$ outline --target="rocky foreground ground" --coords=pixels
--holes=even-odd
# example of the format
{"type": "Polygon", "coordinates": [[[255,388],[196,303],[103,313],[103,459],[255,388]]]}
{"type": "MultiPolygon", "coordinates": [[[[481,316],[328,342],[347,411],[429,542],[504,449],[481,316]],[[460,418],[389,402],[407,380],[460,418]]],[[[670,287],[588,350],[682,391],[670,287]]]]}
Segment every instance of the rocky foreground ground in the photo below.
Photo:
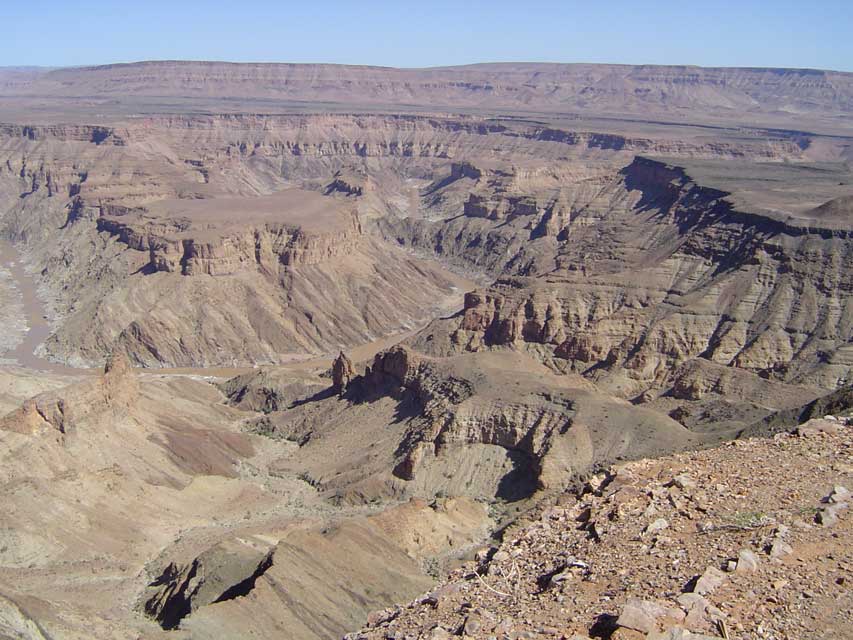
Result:
{"type": "Polygon", "coordinates": [[[480,551],[475,559],[450,574],[444,584],[410,603],[371,614],[366,628],[347,636],[349,640],[468,637],[477,638],[541,638],[637,640],[726,638],[787,640],[853,638],[853,521],[849,509],[853,476],[853,420],[829,417],[809,421],[792,434],[779,434],[773,438],[734,441],[714,449],[625,463],[592,477],[578,496],[566,493],[505,533],[503,544],[480,551]]]}

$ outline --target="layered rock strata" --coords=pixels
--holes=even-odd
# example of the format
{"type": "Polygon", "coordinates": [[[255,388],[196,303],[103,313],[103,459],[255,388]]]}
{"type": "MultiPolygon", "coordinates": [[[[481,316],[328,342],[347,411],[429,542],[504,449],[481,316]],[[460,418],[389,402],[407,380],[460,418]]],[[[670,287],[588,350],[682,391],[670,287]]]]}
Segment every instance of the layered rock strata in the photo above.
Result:
{"type": "MultiPolygon", "coordinates": [[[[532,345],[546,345],[557,368],[568,367],[599,380],[609,372],[628,377],[624,393],[634,397],[652,387],[663,388],[673,369],[696,357],[786,382],[807,382],[831,389],[849,379],[850,308],[853,273],[843,265],[851,264],[853,237],[849,228],[832,221],[737,210],[727,199],[727,193],[696,184],[682,168],[639,157],[611,181],[604,180],[597,195],[572,211],[552,240],[536,239],[537,211],[519,212],[530,222],[502,228],[502,236],[511,252],[505,264],[520,274],[500,277],[492,286],[467,294],[461,316],[438,324],[415,341],[418,347],[437,353],[532,345]],[[534,264],[524,258],[534,253],[524,242],[540,242],[534,264]]],[[[494,225],[483,228],[468,227],[469,243],[497,232],[494,225]]]]}

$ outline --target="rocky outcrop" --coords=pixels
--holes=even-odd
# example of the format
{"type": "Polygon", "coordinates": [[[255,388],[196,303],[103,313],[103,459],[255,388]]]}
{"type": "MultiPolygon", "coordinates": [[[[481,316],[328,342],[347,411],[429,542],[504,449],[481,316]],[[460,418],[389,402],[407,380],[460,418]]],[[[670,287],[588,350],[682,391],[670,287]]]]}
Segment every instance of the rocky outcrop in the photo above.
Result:
{"type": "Polygon", "coordinates": [[[419,565],[418,559],[434,561],[441,555],[468,548],[481,539],[488,519],[484,506],[462,499],[437,502],[411,501],[369,517],[348,517],[323,526],[299,525],[277,535],[281,539],[271,544],[271,536],[246,534],[217,543],[187,561],[173,562],[152,571],[157,576],[142,594],[138,608],[166,629],[180,628],[184,632],[197,637],[237,637],[252,629],[267,637],[290,635],[302,638],[340,637],[364,619],[370,611],[399,599],[411,598],[428,588],[432,581],[419,565]]]}
{"type": "Polygon", "coordinates": [[[272,550],[252,546],[240,540],[233,540],[219,543],[208,549],[183,567],[170,563],[149,586],[149,592],[144,598],[143,607],[145,614],[157,621],[165,629],[175,629],[184,618],[200,607],[246,595],[252,590],[256,581],[273,564],[272,550]]]}
{"type": "Polygon", "coordinates": [[[372,393],[391,391],[408,393],[415,399],[424,415],[434,422],[441,421],[447,408],[470,398],[473,393],[473,388],[469,381],[453,375],[451,371],[442,367],[442,363],[421,356],[402,346],[397,346],[377,354],[371,367],[367,367],[364,375],[359,381],[360,386],[367,389],[372,393]]]}
{"type": "Polygon", "coordinates": [[[744,437],[765,435],[769,433],[777,433],[790,430],[807,421],[819,419],[826,415],[841,414],[850,415],[853,411],[853,385],[847,385],[827,394],[823,395],[809,402],[788,408],[784,408],[774,412],[746,428],[742,433],[744,437]]]}
{"type": "Polygon", "coordinates": [[[326,186],[325,191],[326,195],[337,193],[349,196],[362,196],[372,187],[371,180],[366,175],[347,172],[337,171],[332,181],[326,186]]]}
{"type": "Polygon", "coordinates": [[[51,640],[51,636],[47,633],[39,622],[27,613],[26,609],[7,594],[0,594],[0,633],[8,637],[23,640],[51,640]]]}
{"type": "Polygon", "coordinates": [[[397,450],[398,459],[394,471],[399,478],[434,487],[435,478],[443,473],[454,475],[450,469],[461,451],[467,451],[468,465],[478,454],[471,446],[498,447],[515,459],[508,473],[515,469],[515,489],[523,491],[563,486],[604,456],[614,455],[616,450],[633,452],[660,444],[658,438],[669,439],[670,446],[690,442],[691,436],[672,420],[655,418],[650,412],[635,415],[633,428],[618,424],[622,408],[586,389],[567,388],[556,378],[545,375],[524,358],[509,354],[477,354],[449,359],[425,358],[403,347],[396,347],[377,355],[365,374],[353,383],[353,389],[369,398],[381,392],[394,394],[403,404],[414,403],[417,409],[397,450]],[[634,428],[648,430],[644,444],[635,440],[634,428]],[[590,422],[592,414],[599,420],[605,418],[601,424],[590,422]]]}
{"type": "Polygon", "coordinates": [[[299,400],[324,391],[328,388],[328,380],[305,373],[301,375],[297,372],[285,370],[275,367],[259,367],[248,373],[229,379],[217,386],[226,395],[230,404],[244,410],[261,412],[266,414],[286,409],[299,400]]]}
{"type": "Polygon", "coordinates": [[[87,380],[56,391],[43,393],[28,400],[18,409],[0,419],[0,430],[13,431],[33,435],[68,434],[84,421],[114,420],[125,416],[137,401],[139,392],[136,376],[126,355],[120,352],[114,352],[105,365],[103,375],[91,380],[87,380]]]}
{"type": "Polygon", "coordinates": [[[710,397],[723,397],[732,402],[741,400],[762,401],[771,406],[779,406],[803,404],[805,400],[821,392],[814,387],[787,385],[755,376],[746,371],[712,362],[702,358],[697,358],[686,363],[672,373],[672,384],[667,393],[672,397],[681,400],[697,401],[710,397]]]}
{"type": "Polygon", "coordinates": [[[340,395],[344,393],[355,375],[355,370],[351,361],[342,350],[333,362],[331,370],[332,380],[332,389],[340,395]]]}
{"type": "Polygon", "coordinates": [[[539,212],[536,201],[528,196],[521,196],[505,198],[490,201],[483,196],[472,193],[464,206],[464,215],[472,217],[480,217],[492,220],[502,220],[518,216],[530,216],[535,215],[539,212]]]}

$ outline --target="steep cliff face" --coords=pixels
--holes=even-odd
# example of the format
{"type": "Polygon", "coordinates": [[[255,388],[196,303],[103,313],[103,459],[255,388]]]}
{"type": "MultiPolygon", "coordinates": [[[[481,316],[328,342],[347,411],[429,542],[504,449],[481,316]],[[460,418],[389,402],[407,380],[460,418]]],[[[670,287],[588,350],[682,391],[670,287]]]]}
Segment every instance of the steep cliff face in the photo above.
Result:
{"type": "Polygon", "coordinates": [[[298,226],[276,223],[254,225],[250,222],[238,229],[222,229],[212,237],[209,229],[195,229],[188,222],[182,225],[168,220],[162,221],[139,219],[131,221],[124,218],[102,217],[97,220],[98,231],[107,233],[134,250],[149,253],[149,259],[145,267],[150,272],[179,273],[183,275],[232,275],[243,271],[258,270],[268,273],[277,273],[284,268],[314,265],[358,251],[363,233],[357,215],[353,212],[342,215],[343,220],[335,222],[328,231],[308,231],[298,226]]]}
{"type": "Polygon", "coordinates": [[[278,362],[306,353],[324,353],[332,348],[370,342],[387,333],[404,332],[442,312],[444,305],[455,306],[460,279],[435,264],[425,264],[399,250],[367,239],[357,251],[312,264],[283,266],[276,262],[277,271],[259,269],[255,261],[243,262],[223,275],[165,273],[139,274],[120,290],[94,301],[84,316],[94,313],[109,323],[93,336],[84,324],[69,320],[51,345],[96,358],[100,348],[96,340],[116,331],[118,343],[135,361],[146,366],[214,366],[222,363],[241,365],[278,362]]]}
{"type": "Polygon", "coordinates": [[[590,214],[590,207],[614,191],[612,186],[619,161],[614,157],[541,163],[533,161],[515,163],[491,162],[468,163],[462,170],[456,162],[450,168],[449,175],[442,172],[420,192],[420,208],[423,213],[402,218],[388,216],[378,224],[385,235],[402,243],[433,252],[458,265],[487,272],[494,276],[508,274],[530,275],[553,269],[559,245],[565,242],[571,220],[590,214]]]}
{"type": "MultiPolygon", "coordinates": [[[[853,233],[846,227],[809,218],[739,211],[727,200],[725,192],[696,184],[682,168],[640,157],[603,185],[595,197],[574,212],[552,245],[553,262],[521,271],[529,277],[502,277],[489,287],[466,295],[464,313],[418,338],[415,344],[436,353],[530,344],[549,345],[557,368],[570,367],[600,380],[610,372],[623,377],[621,393],[633,397],[651,388],[663,388],[672,369],[693,358],[702,358],[786,382],[807,382],[830,388],[843,384],[850,374],[851,310],[853,233]]],[[[489,227],[484,233],[504,233],[507,247],[530,238],[533,222],[521,228],[504,224],[489,227]]]]}

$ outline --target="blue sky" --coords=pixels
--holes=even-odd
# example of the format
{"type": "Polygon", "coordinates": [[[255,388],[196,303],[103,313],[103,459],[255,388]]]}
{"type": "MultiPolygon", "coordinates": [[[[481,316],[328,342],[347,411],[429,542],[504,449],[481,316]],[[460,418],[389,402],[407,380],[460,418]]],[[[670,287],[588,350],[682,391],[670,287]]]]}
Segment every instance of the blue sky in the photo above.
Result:
{"type": "Polygon", "coordinates": [[[0,66],[17,65],[65,66],[154,59],[208,59],[238,61],[321,62],[399,66],[428,66],[497,61],[605,62],[826,68],[853,71],[853,0],[638,1],[598,0],[552,2],[531,0],[385,2],[288,1],[148,0],[109,2],[102,0],[0,0],[0,66]]]}

